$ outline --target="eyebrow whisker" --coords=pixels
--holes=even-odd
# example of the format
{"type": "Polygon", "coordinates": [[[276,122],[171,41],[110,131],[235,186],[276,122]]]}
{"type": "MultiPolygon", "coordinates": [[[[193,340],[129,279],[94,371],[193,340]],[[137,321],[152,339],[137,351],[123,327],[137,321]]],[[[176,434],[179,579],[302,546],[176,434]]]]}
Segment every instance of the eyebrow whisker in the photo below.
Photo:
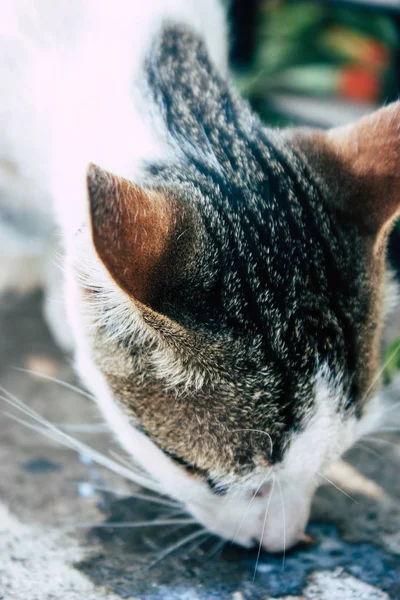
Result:
{"type": "Polygon", "coordinates": [[[240,429],[230,430],[233,432],[251,432],[260,433],[267,436],[269,440],[270,444],[270,456],[272,455],[273,451],[273,442],[270,434],[267,432],[263,430],[248,428],[242,428],[244,429],[240,429]]]}

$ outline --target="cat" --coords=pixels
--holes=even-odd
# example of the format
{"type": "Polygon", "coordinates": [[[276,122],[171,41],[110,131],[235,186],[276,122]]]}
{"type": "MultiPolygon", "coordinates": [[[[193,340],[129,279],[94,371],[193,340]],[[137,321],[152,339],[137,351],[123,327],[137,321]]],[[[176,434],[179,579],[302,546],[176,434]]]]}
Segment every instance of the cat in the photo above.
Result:
{"type": "Polygon", "coordinates": [[[3,287],[29,287],[38,275],[51,301],[62,289],[69,320],[58,314],[60,303],[47,302],[47,316],[62,346],[74,348],[76,369],[94,397],[119,442],[165,493],[182,502],[190,514],[213,533],[247,547],[259,543],[268,551],[281,551],[303,538],[320,472],[376,424],[379,414],[377,369],[387,281],[386,248],[388,235],[398,211],[400,103],[392,104],[351,125],[325,132],[305,128],[281,130],[267,129],[235,91],[227,69],[227,29],[223,8],[214,0],[158,0],[146,3],[124,0],[19,0],[3,2],[0,26],[0,219],[10,241],[2,247],[3,287]],[[65,288],[50,265],[61,238],[65,288]],[[25,275],[17,266],[27,254],[35,263],[25,275]]]}

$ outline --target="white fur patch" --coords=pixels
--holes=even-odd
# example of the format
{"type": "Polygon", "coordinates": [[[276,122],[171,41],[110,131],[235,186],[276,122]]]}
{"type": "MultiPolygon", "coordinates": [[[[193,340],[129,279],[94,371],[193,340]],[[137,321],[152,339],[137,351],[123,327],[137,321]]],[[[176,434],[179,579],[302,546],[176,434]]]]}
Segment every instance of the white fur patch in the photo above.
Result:
{"type": "Polygon", "coordinates": [[[146,3],[129,0],[58,0],[56,11],[51,0],[1,0],[0,79],[3,92],[0,96],[0,163],[3,156],[14,166],[16,174],[8,186],[9,201],[23,209],[25,202],[47,217],[51,211],[50,198],[54,197],[60,225],[66,237],[67,245],[73,244],[73,234],[87,220],[86,171],[88,164],[93,162],[117,174],[138,180],[140,163],[147,158],[154,159],[166,152],[164,125],[154,117],[142,76],[143,57],[148,50],[155,33],[164,21],[186,23],[202,34],[215,64],[225,71],[227,64],[226,24],[221,4],[216,0],[154,0],[146,3]]]}

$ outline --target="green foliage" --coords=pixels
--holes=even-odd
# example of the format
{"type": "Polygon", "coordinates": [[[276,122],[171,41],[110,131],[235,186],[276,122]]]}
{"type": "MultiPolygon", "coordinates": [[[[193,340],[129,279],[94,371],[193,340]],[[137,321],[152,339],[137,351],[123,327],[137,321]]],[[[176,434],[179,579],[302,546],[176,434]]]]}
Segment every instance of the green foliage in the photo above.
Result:
{"type": "Polygon", "coordinates": [[[386,14],[374,13],[357,6],[347,8],[318,0],[263,0],[260,4],[260,13],[256,33],[256,46],[252,67],[247,73],[241,73],[240,85],[242,93],[254,103],[276,91],[281,91],[319,97],[353,97],[353,88],[363,84],[356,79],[343,84],[343,77],[348,77],[347,67],[357,65],[368,77],[370,73],[376,82],[372,90],[367,86],[364,101],[375,101],[377,95],[386,100],[397,96],[396,78],[391,58],[400,43],[394,20],[386,14]]]}
{"type": "Polygon", "coordinates": [[[383,380],[386,384],[390,383],[400,370],[400,338],[398,338],[387,348],[384,354],[383,359],[383,380]]]}

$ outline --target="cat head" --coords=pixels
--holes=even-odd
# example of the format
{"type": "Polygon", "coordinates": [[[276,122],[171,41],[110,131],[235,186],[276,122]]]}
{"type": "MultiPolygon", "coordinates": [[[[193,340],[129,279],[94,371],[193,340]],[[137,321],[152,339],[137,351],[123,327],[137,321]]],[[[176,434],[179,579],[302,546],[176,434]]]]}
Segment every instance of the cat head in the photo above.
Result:
{"type": "Polygon", "coordinates": [[[78,231],[71,247],[68,265],[68,305],[77,345],[77,367],[93,392],[121,443],[166,493],[178,499],[210,531],[248,546],[261,540],[266,550],[280,550],[300,540],[308,518],[311,500],[322,470],[371,427],[375,410],[374,396],[385,281],[386,239],[398,210],[400,104],[389,106],[354,125],[325,132],[303,129],[279,132],[265,129],[234,98],[224,104],[230,123],[223,131],[203,131],[207,141],[189,142],[178,132],[179,148],[164,161],[146,165],[139,185],[91,165],[86,178],[91,220],[78,231]]]}

